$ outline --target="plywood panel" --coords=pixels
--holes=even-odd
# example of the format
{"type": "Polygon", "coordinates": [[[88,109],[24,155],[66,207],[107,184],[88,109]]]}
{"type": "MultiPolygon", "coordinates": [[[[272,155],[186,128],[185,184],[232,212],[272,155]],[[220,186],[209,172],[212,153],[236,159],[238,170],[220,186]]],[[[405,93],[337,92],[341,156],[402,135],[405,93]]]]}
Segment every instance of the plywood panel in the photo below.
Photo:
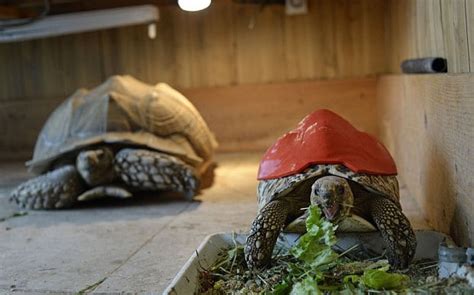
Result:
{"type": "Polygon", "coordinates": [[[468,46],[469,57],[470,67],[470,72],[474,71],[474,1],[470,0],[466,0],[466,20],[468,46]]]}
{"type": "Polygon", "coordinates": [[[101,33],[101,37],[102,49],[101,56],[104,67],[104,74],[108,76],[116,74],[129,74],[149,83],[152,82],[151,73],[151,57],[148,48],[149,43],[146,26],[140,25],[109,30],[101,33]]]}
{"type": "Polygon", "coordinates": [[[0,124],[2,131],[0,138],[0,160],[27,159],[31,158],[36,139],[43,125],[46,121],[49,115],[62,101],[61,99],[52,100],[44,99],[38,100],[25,100],[14,102],[4,102],[0,103],[0,124]]]}
{"type": "Polygon", "coordinates": [[[398,165],[400,176],[410,194],[416,198],[421,208],[421,213],[434,228],[453,235],[457,242],[464,245],[471,244],[474,240],[474,201],[472,194],[474,188],[472,147],[474,143],[474,76],[469,74],[462,75],[419,75],[382,77],[378,82],[377,97],[380,130],[379,134],[393,155],[398,165]]]}
{"type": "Polygon", "coordinates": [[[237,80],[235,68],[236,64],[235,59],[235,37],[233,33],[234,18],[233,17],[233,6],[223,1],[217,2],[213,3],[213,9],[206,10],[201,13],[190,13],[186,15],[190,49],[189,68],[192,78],[192,86],[197,87],[201,85],[213,86],[220,85],[228,85],[235,84],[237,80]]]}
{"type": "Polygon", "coordinates": [[[443,35],[445,47],[446,55],[448,58],[448,67],[449,72],[458,73],[464,73],[470,71],[469,61],[467,28],[466,27],[466,10],[465,1],[441,0],[442,20],[443,35]]]}
{"type": "Polygon", "coordinates": [[[289,17],[285,17],[285,52],[287,67],[287,79],[305,79],[317,76],[329,78],[338,77],[352,77],[385,72],[385,44],[379,40],[384,40],[384,17],[385,1],[338,1],[313,1],[308,15],[289,17]]]}
{"type": "MultiPolygon", "coordinates": [[[[329,108],[339,113],[351,121],[358,127],[372,134],[376,134],[377,130],[375,119],[375,78],[365,79],[328,80],[286,83],[259,84],[219,87],[193,88],[182,89],[183,93],[194,103],[216,135],[219,142],[221,151],[263,151],[285,132],[295,127],[298,122],[311,111],[320,108],[329,108]]],[[[47,117],[63,99],[59,97],[52,100],[41,98],[0,103],[0,124],[3,130],[0,140],[0,159],[7,159],[31,154],[38,134],[47,117]]]]}
{"type": "Polygon", "coordinates": [[[236,6],[234,13],[234,20],[235,26],[234,31],[236,43],[236,70],[238,83],[250,83],[281,82],[286,80],[286,67],[284,47],[284,32],[283,28],[284,20],[284,11],[283,7],[277,6],[269,6],[258,12],[259,7],[254,5],[236,6]],[[254,22],[253,28],[249,28],[250,22],[254,22]]]}
{"type": "Polygon", "coordinates": [[[0,82],[2,86],[0,88],[0,101],[5,101],[9,99],[13,99],[24,96],[24,86],[22,76],[21,57],[21,53],[19,49],[16,45],[9,44],[0,45],[0,64],[2,65],[0,68],[0,82]]]}
{"type": "Polygon", "coordinates": [[[220,144],[221,151],[264,150],[270,146],[276,139],[287,131],[294,128],[301,119],[312,111],[321,108],[328,108],[337,112],[352,122],[359,128],[373,134],[377,132],[375,108],[375,79],[349,79],[343,80],[316,81],[232,86],[224,87],[183,89],[183,93],[194,103],[215,133],[220,144]]]}
{"type": "Polygon", "coordinates": [[[101,58],[101,52],[100,33],[96,32],[91,32],[89,33],[72,35],[59,38],[59,44],[60,72],[64,83],[65,95],[69,95],[79,88],[93,88],[102,81],[102,77],[104,77],[104,70],[101,58]],[[88,46],[81,46],[84,44],[88,44],[88,46]]]}
{"type": "MultiPolygon", "coordinates": [[[[415,2],[416,4],[416,52],[417,56],[446,56],[445,43],[443,39],[443,28],[441,2],[439,1],[433,1],[419,0],[415,2]]],[[[444,27],[450,27],[445,23],[444,21],[444,27]]]]}
{"type": "MultiPolygon", "coordinates": [[[[360,73],[366,75],[376,73],[378,74],[387,72],[388,67],[387,66],[385,41],[383,42],[386,38],[386,27],[385,23],[386,19],[386,14],[388,7],[388,3],[385,1],[362,1],[361,11],[356,13],[362,13],[362,34],[358,34],[357,38],[362,44],[361,56],[363,61],[361,71],[360,73]]],[[[354,58],[359,59],[360,55],[354,58]]]]}
{"type": "Polygon", "coordinates": [[[448,71],[454,73],[465,73],[473,71],[471,65],[474,55],[472,41],[468,34],[472,29],[474,9],[474,0],[389,0],[387,4],[389,8],[386,12],[386,49],[389,72],[400,73],[400,63],[405,59],[438,56],[448,58],[448,71]]]}
{"type": "Polygon", "coordinates": [[[215,1],[210,8],[197,13],[184,12],[175,5],[160,6],[160,19],[157,25],[157,38],[151,41],[147,36],[147,29],[145,25],[114,29],[98,32],[9,44],[0,44],[0,78],[0,100],[30,99],[34,97],[55,98],[62,95],[66,96],[79,87],[89,87],[94,84],[99,84],[112,74],[130,74],[148,83],[166,82],[178,87],[199,87],[222,86],[250,83],[267,83],[332,78],[357,77],[385,72],[384,25],[385,1],[375,0],[338,1],[328,0],[315,0],[310,3],[308,15],[299,16],[285,16],[283,5],[268,5],[259,13],[259,5],[237,4],[230,0],[215,1]],[[255,23],[253,29],[249,29],[249,23],[254,17],[255,23]]]}
{"type": "MultiPolygon", "coordinates": [[[[288,80],[307,79],[313,77],[318,72],[322,73],[323,44],[322,43],[322,30],[314,30],[313,28],[321,25],[321,19],[317,16],[318,9],[312,9],[309,14],[285,18],[284,32],[285,44],[285,48],[284,53],[287,66],[286,71],[286,75],[288,80]]],[[[314,1],[318,3],[319,1],[314,1]]]]}
{"type": "Polygon", "coordinates": [[[416,48],[417,41],[416,36],[416,27],[415,23],[416,17],[416,6],[414,0],[406,0],[394,1],[388,1],[388,8],[386,11],[387,22],[386,20],[386,50],[387,60],[389,64],[389,72],[400,72],[400,62],[404,59],[417,57],[416,48]]]}

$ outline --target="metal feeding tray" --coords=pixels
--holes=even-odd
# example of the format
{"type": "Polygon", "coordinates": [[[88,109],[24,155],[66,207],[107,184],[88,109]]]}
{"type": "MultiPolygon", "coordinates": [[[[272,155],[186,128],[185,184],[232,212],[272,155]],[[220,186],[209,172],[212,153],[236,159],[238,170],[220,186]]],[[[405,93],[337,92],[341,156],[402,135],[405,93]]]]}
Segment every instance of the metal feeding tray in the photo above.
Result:
{"type": "MultiPolygon", "coordinates": [[[[242,234],[222,233],[218,233],[206,237],[199,247],[177,274],[163,294],[195,294],[199,285],[199,269],[211,267],[218,258],[218,254],[224,249],[228,249],[234,246],[234,242],[240,244],[245,244],[246,235],[242,234]]],[[[383,253],[383,240],[378,232],[373,232],[369,233],[337,233],[338,240],[336,247],[343,251],[348,249],[358,244],[368,253],[379,254],[383,253]]],[[[435,231],[423,230],[417,230],[416,235],[418,244],[415,256],[415,259],[438,259],[438,248],[441,242],[452,241],[447,235],[435,231]]],[[[288,233],[280,235],[278,243],[284,247],[291,247],[300,235],[288,233]]]]}

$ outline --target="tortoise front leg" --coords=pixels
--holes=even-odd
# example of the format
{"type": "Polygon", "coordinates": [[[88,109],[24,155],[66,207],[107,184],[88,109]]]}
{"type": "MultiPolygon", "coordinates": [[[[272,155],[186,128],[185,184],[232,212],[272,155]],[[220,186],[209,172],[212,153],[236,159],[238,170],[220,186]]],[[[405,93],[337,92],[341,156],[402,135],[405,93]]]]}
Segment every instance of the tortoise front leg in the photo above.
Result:
{"type": "Polygon", "coordinates": [[[126,184],[131,186],[140,190],[169,190],[183,193],[188,200],[192,199],[198,190],[199,182],[195,174],[194,169],[179,159],[170,155],[160,152],[141,149],[133,149],[127,148],[119,151],[115,158],[115,169],[119,176],[126,184]]]}
{"type": "Polygon", "coordinates": [[[369,202],[371,216],[382,236],[387,248],[387,254],[390,264],[395,268],[401,269],[406,268],[413,258],[415,254],[417,243],[415,234],[411,226],[409,221],[398,206],[388,199],[381,197],[374,197],[369,202]]]}
{"type": "Polygon", "coordinates": [[[16,202],[21,208],[34,209],[55,209],[71,207],[76,201],[78,195],[85,190],[85,188],[75,167],[71,165],[67,165],[49,172],[45,174],[29,180],[21,184],[10,193],[10,201],[16,202]]]}
{"type": "Polygon", "coordinates": [[[267,204],[262,208],[252,224],[246,243],[244,251],[247,265],[251,269],[260,268],[269,264],[276,241],[281,231],[284,226],[289,212],[287,204],[283,201],[279,200],[274,200],[267,204]]]}

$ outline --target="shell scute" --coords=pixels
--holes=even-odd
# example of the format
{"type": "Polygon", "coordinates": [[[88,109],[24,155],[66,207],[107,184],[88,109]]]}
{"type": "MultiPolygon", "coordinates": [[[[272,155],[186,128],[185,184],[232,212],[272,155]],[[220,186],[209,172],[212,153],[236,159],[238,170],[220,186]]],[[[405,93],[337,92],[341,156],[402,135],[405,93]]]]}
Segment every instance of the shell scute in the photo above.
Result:
{"type": "Polygon", "coordinates": [[[41,173],[48,169],[52,162],[77,150],[92,145],[102,143],[109,143],[141,146],[175,155],[196,168],[205,165],[211,158],[217,145],[216,140],[202,117],[192,104],[181,94],[166,84],[149,85],[137,80],[130,76],[113,76],[102,84],[92,90],[80,89],[68,98],[52,113],[38,136],[32,160],[26,164],[33,173],[41,173]]]}

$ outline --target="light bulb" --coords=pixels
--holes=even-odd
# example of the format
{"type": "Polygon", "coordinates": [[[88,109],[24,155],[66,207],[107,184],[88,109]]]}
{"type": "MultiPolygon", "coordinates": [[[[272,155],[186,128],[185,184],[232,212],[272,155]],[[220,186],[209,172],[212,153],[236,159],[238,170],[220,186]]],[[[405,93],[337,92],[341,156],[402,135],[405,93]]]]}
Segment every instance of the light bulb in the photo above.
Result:
{"type": "Polygon", "coordinates": [[[181,9],[187,11],[197,11],[202,10],[206,8],[211,4],[211,0],[178,0],[178,4],[181,9]]]}

